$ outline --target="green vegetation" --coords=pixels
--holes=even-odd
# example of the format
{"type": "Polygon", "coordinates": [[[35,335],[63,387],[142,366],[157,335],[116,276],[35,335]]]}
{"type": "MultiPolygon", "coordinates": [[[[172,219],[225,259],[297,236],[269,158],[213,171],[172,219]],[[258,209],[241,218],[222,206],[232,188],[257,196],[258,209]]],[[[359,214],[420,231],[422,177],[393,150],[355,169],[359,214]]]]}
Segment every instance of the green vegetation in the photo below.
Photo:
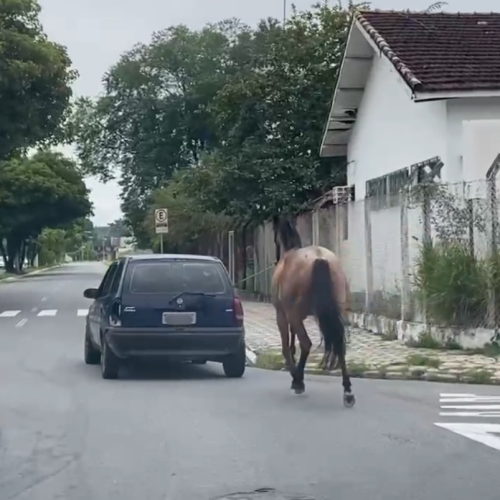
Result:
{"type": "Polygon", "coordinates": [[[474,369],[467,371],[464,375],[464,380],[469,383],[476,384],[487,384],[492,383],[493,373],[490,371],[482,369],[474,369]]]}
{"type": "Polygon", "coordinates": [[[0,84],[0,106],[2,110],[2,119],[0,123],[0,255],[3,259],[7,273],[21,272],[25,262],[33,263],[37,255],[48,261],[58,261],[66,248],[71,247],[68,239],[72,228],[74,236],[75,224],[90,215],[92,208],[88,198],[88,191],[83,180],[83,173],[74,161],[50,150],[49,146],[70,140],[70,129],[67,121],[71,113],[71,86],[76,76],[65,48],[49,40],[43,31],[39,20],[40,6],[36,0],[0,0],[0,69],[2,76],[0,84]]]}
{"type": "Polygon", "coordinates": [[[428,349],[444,349],[444,345],[432,337],[433,336],[429,333],[426,332],[421,334],[417,340],[410,339],[405,343],[408,347],[428,349]]]}
{"type": "Polygon", "coordinates": [[[71,123],[76,135],[78,156],[86,173],[108,180],[118,171],[121,177],[122,205],[126,221],[141,248],[159,248],[152,224],[152,212],[155,207],[169,207],[170,234],[165,237],[165,249],[175,251],[207,251],[218,245],[228,246],[220,237],[220,232],[232,227],[244,236],[245,230],[282,211],[297,213],[332,187],[346,182],[344,161],[320,160],[317,154],[353,11],[357,7],[350,1],[345,8],[336,2],[332,5],[321,3],[304,12],[294,10],[284,26],[276,19],[262,20],[255,28],[227,19],[196,31],[183,26],[173,26],[153,35],[150,43],[138,45],[124,55],[107,73],[103,95],[97,99],[84,98],[78,101],[71,123]]]}
{"type": "Polygon", "coordinates": [[[407,359],[407,364],[414,366],[425,366],[435,368],[439,368],[440,362],[439,358],[425,356],[420,354],[410,354],[407,359]]]}
{"type": "Polygon", "coordinates": [[[435,232],[435,239],[428,235],[422,246],[413,277],[415,295],[430,321],[442,325],[451,325],[465,327],[487,326],[491,309],[490,304],[493,296],[495,296],[497,310],[500,305],[500,253],[491,258],[480,257],[474,247],[475,235],[483,239],[487,237],[487,219],[484,206],[456,195],[452,186],[432,184],[418,186],[413,196],[429,200],[424,210],[429,213],[429,222],[435,232]]]}
{"type": "Polygon", "coordinates": [[[465,325],[476,325],[480,323],[487,313],[488,296],[488,267],[486,262],[478,259],[461,243],[446,243],[433,245],[429,244],[424,246],[417,264],[415,279],[419,299],[426,304],[427,313],[436,322],[442,324],[465,325]]]}

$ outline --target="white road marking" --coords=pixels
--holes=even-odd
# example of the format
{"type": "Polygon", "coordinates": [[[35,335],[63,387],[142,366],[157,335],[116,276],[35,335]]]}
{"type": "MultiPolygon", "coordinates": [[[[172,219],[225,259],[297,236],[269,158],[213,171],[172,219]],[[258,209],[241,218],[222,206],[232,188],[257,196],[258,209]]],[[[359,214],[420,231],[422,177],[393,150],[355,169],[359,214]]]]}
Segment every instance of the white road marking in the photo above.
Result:
{"type": "Polygon", "coordinates": [[[17,327],[15,328],[20,328],[24,326],[27,323],[28,319],[24,318],[22,320],[18,322],[15,326],[17,327]]]}
{"type": "Polygon", "coordinates": [[[0,312],[0,317],[11,317],[9,318],[15,317],[22,312],[19,310],[13,310],[11,311],[5,311],[1,313],[0,312]]]}
{"type": "Polygon", "coordinates": [[[500,451],[500,437],[492,433],[500,433],[500,424],[492,424],[460,423],[435,423],[435,425],[453,432],[497,450],[500,451]]]}
{"type": "Polygon", "coordinates": [[[438,416],[455,417],[477,417],[500,418],[500,411],[462,411],[460,412],[440,412],[438,416]]]}
{"type": "Polygon", "coordinates": [[[441,409],[453,409],[474,410],[500,410],[500,405],[496,404],[488,404],[484,405],[441,405],[441,409]]]}
{"type": "Polygon", "coordinates": [[[47,297],[43,297],[41,300],[41,302],[46,302],[47,301],[47,297]]]}
{"type": "Polygon", "coordinates": [[[480,403],[493,402],[500,402],[500,397],[492,396],[476,396],[478,397],[462,398],[444,398],[440,399],[440,403],[476,403],[482,402],[480,403]]]}
{"type": "Polygon", "coordinates": [[[474,394],[466,393],[440,393],[440,398],[444,398],[453,397],[451,398],[460,397],[475,397],[475,395],[474,394]]]}
{"type": "Polygon", "coordinates": [[[487,418],[500,417],[500,396],[477,395],[471,394],[454,394],[441,394],[439,399],[440,407],[440,416],[453,417],[478,417],[487,418]]]}
{"type": "Polygon", "coordinates": [[[41,317],[52,316],[50,317],[56,316],[57,312],[57,310],[43,310],[39,312],[37,316],[41,317]]]}
{"type": "Polygon", "coordinates": [[[77,314],[77,316],[81,317],[85,317],[89,315],[88,314],[89,310],[87,309],[78,309],[77,314]]]}
{"type": "Polygon", "coordinates": [[[36,313],[38,311],[38,307],[34,307],[31,311],[32,313],[36,313]]]}

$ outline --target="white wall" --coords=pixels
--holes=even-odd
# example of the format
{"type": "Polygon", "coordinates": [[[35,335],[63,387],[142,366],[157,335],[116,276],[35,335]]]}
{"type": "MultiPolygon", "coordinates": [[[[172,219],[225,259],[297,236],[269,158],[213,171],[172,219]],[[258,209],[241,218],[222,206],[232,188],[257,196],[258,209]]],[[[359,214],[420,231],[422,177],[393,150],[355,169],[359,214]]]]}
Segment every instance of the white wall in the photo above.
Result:
{"type": "Polygon", "coordinates": [[[446,180],[450,182],[457,182],[483,179],[496,154],[500,153],[500,97],[492,98],[472,98],[448,100],[447,105],[447,124],[448,164],[447,173],[449,174],[446,180]]]}
{"type": "MultiPolygon", "coordinates": [[[[439,155],[446,165],[446,122],[447,112],[445,102],[416,103],[412,101],[410,90],[384,56],[375,56],[370,75],[348,147],[348,183],[355,185],[357,204],[350,217],[349,241],[345,242],[344,261],[351,278],[351,286],[354,291],[365,290],[366,279],[360,275],[365,274],[364,213],[362,200],[365,196],[366,181],[439,155]]],[[[401,268],[400,209],[395,207],[371,213],[373,278],[374,290],[381,290],[389,294],[398,293],[400,289],[401,268]]],[[[421,228],[417,217],[410,217],[410,253],[415,257],[418,243],[412,236],[420,239],[421,228]]]]}
{"type": "MultiPolygon", "coordinates": [[[[407,86],[386,58],[376,54],[348,147],[348,185],[355,184],[356,202],[350,205],[349,221],[349,239],[343,242],[339,252],[354,293],[366,290],[364,202],[367,181],[436,156],[440,157],[444,164],[441,174],[443,182],[454,183],[469,180],[482,179],[496,153],[500,152],[500,98],[477,98],[415,103],[407,86]]],[[[371,213],[371,224],[373,279],[373,291],[383,291],[388,295],[400,292],[401,278],[401,259],[400,206],[371,213]]],[[[416,209],[408,211],[410,266],[419,255],[423,232],[420,210],[416,209]]],[[[481,186],[479,182],[476,189],[478,197],[481,186]]]]}
{"type": "Polygon", "coordinates": [[[439,155],[446,165],[446,103],[443,101],[416,103],[411,100],[410,90],[386,58],[382,56],[375,56],[371,71],[348,147],[348,183],[355,185],[357,199],[364,198],[366,181],[439,155]]]}

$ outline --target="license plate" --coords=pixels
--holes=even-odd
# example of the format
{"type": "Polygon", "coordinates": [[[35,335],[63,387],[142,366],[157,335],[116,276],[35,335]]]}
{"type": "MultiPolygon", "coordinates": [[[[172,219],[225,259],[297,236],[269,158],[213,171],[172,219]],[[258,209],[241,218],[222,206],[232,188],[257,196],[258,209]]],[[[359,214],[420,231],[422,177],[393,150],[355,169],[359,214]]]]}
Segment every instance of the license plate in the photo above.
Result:
{"type": "Polygon", "coordinates": [[[165,312],[162,316],[162,323],[166,325],[177,326],[181,326],[192,325],[196,323],[196,312],[165,312]]]}

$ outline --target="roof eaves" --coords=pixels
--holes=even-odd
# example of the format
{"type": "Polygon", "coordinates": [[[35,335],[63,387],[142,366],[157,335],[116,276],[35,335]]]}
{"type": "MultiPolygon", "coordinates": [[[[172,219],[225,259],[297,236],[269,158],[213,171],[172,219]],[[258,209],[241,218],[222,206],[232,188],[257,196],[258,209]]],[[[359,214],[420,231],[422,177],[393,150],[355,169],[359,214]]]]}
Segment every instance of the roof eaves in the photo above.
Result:
{"type": "Polygon", "coordinates": [[[355,19],[361,26],[374,42],[379,49],[389,60],[400,74],[408,85],[414,91],[422,90],[422,83],[405,64],[391,49],[389,45],[385,40],[363,15],[363,11],[357,11],[355,14],[355,19]]]}

